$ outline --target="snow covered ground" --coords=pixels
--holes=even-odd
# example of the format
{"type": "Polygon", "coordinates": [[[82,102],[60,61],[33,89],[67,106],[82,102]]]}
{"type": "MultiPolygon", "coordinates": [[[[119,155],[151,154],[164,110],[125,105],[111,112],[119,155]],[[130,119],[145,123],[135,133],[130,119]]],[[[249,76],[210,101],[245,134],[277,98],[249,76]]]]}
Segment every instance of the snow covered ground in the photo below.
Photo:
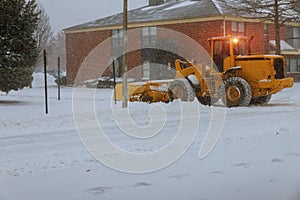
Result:
{"type": "MultiPolygon", "coordinates": [[[[57,91],[53,86],[49,90],[49,115],[44,115],[44,89],[38,87],[0,95],[0,200],[21,200],[25,199],[36,200],[83,200],[90,199],[113,200],[117,199],[144,200],[156,199],[177,200],[185,199],[206,200],[230,200],[234,199],[253,200],[300,200],[300,131],[300,84],[296,83],[292,89],[287,89],[273,96],[271,102],[265,106],[253,106],[246,108],[227,108],[225,122],[220,139],[211,153],[203,159],[198,158],[199,150],[205,134],[208,130],[211,117],[211,108],[200,105],[196,115],[191,116],[191,120],[198,119],[199,123],[198,129],[186,128],[186,134],[196,131],[196,136],[187,152],[173,164],[160,170],[148,173],[136,174],[120,172],[105,166],[90,154],[81,141],[76,129],[74,110],[73,88],[62,88],[62,101],[57,101],[57,91]]],[[[138,139],[124,135],[121,128],[116,123],[114,115],[121,110],[121,102],[114,105],[111,101],[112,89],[96,89],[95,96],[94,109],[98,122],[109,139],[116,145],[129,151],[143,153],[153,152],[159,149],[172,140],[181,123],[180,102],[165,104],[130,103],[129,108],[132,119],[143,130],[148,131],[147,126],[154,121],[160,123],[162,119],[166,118],[158,134],[150,138],[138,139]],[[148,116],[151,110],[152,119],[148,116]],[[164,109],[164,114],[159,111],[164,109]]],[[[82,98],[79,102],[88,104],[89,99],[82,98]]],[[[89,118],[89,113],[82,108],[82,114],[89,118]]],[[[107,149],[103,149],[107,156],[111,156],[107,149]]]]}

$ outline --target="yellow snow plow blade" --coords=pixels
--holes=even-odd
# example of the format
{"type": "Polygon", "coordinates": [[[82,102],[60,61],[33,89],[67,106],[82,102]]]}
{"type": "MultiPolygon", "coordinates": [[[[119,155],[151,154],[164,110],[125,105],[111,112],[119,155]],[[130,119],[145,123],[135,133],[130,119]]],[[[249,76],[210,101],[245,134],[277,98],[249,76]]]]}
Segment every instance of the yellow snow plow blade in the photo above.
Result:
{"type": "MultiPolygon", "coordinates": [[[[163,81],[156,81],[138,82],[128,83],[127,89],[128,91],[128,101],[134,102],[135,101],[139,101],[151,103],[154,102],[169,102],[168,93],[168,89],[169,85],[172,80],[165,80],[163,81]]],[[[122,102],[123,96],[122,90],[123,84],[120,83],[116,85],[116,99],[122,102]]]]}

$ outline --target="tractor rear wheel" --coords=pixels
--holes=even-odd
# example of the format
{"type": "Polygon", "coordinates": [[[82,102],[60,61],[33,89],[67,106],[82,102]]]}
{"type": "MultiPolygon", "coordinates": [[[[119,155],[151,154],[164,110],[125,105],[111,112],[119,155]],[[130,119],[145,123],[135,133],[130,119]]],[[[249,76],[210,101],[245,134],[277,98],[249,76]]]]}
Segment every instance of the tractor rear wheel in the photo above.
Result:
{"type": "Polygon", "coordinates": [[[168,89],[169,100],[172,101],[175,99],[180,99],[183,101],[194,101],[195,95],[194,89],[192,87],[188,80],[187,80],[183,78],[179,78],[181,79],[177,79],[172,82],[171,83],[168,89]]]}
{"type": "Polygon", "coordinates": [[[244,107],[249,106],[252,96],[252,91],[250,86],[247,82],[247,81],[239,77],[231,77],[224,82],[221,89],[222,93],[224,93],[221,97],[223,104],[227,106],[227,107],[231,107],[244,106],[244,107]]]}

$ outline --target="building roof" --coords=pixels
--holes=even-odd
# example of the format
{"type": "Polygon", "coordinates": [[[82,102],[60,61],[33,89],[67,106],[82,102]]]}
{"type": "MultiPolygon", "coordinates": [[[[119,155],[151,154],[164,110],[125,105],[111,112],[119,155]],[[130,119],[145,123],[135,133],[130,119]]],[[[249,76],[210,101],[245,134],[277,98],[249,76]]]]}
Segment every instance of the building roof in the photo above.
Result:
{"type": "MultiPolygon", "coordinates": [[[[179,20],[200,18],[207,17],[220,16],[225,15],[230,13],[225,7],[223,0],[167,0],[165,3],[157,6],[146,6],[136,9],[132,10],[128,12],[128,20],[129,24],[151,22],[169,20],[179,20]]],[[[65,31],[74,31],[79,30],[96,28],[103,27],[108,27],[121,25],[123,21],[123,13],[118,14],[114,15],[82,24],[65,29],[65,31]]]]}

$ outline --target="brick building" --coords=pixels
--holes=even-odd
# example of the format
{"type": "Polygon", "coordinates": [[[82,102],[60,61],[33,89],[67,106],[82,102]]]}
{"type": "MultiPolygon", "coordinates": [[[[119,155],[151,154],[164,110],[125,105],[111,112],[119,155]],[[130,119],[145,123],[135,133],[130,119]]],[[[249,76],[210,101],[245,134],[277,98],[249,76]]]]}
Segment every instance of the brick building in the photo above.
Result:
{"type": "MultiPolygon", "coordinates": [[[[253,39],[251,45],[252,53],[268,53],[272,52],[273,41],[275,37],[275,32],[272,24],[263,23],[258,20],[241,18],[234,15],[226,9],[224,4],[218,0],[195,0],[191,1],[177,0],[149,0],[149,5],[144,7],[129,11],[128,16],[129,26],[128,44],[129,48],[127,66],[131,69],[140,65],[139,69],[133,72],[136,79],[150,79],[171,78],[173,75],[169,68],[172,68],[174,59],[181,55],[189,55],[187,59],[193,59],[193,56],[197,56],[193,49],[187,49],[185,44],[180,41],[180,38],[173,37],[161,30],[170,30],[181,33],[191,38],[201,45],[207,51],[209,51],[209,44],[207,40],[211,36],[236,35],[243,35],[253,39]],[[176,53],[168,52],[149,47],[157,47],[158,43],[161,46],[172,46],[172,49],[176,49],[176,53]],[[156,66],[154,63],[161,64],[156,66]],[[179,51],[185,51],[183,54],[179,51]]],[[[121,76],[122,43],[123,39],[122,28],[123,15],[121,13],[115,15],[65,29],[66,39],[66,51],[67,79],[68,85],[73,85],[79,69],[84,64],[91,70],[87,78],[93,78],[89,75],[96,76],[110,75],[112,58],[116,58],[117,68],[117,75],[121,76]],[[99,44],[103,45],[98,48],[99,44]]],[[[300,73],[300,23],[295,23],[281,29],[281,33],[283,53],[288,58],[288,71],[292,77],[300,73]]]]}

